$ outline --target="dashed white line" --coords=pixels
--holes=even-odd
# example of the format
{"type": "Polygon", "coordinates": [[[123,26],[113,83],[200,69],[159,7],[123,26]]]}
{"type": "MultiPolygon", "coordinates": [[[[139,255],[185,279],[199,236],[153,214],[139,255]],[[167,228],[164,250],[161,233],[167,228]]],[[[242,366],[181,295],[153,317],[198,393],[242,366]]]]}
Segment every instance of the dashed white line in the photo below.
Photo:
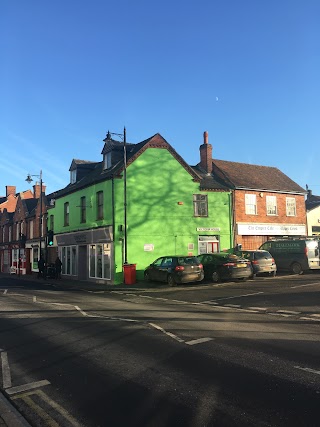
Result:
{"type": "Polygon", "coordinates": [[[10,388],[12,384],[11,381],[11,376],[10,365],[9,367],[7,352],[1,352],[2,373],[3,384],[3,388],[6,389],[6,388],[10,388]]]}
{"type": "Polygon", "coordinates": [[[304,284],[302,285],[292,286],[291,289],[293,289],[303,287],[311,286],[320,285],[320,283],[312,283],[308,284],[304,284]]]}
{"type": "Polygon", "coordinates": [[[206,342],[213,340],[213,338],[199,338],[201,339],[197,339],[185,342],[185,344],[190,345],[195,345],[206,342]]]}
{"type": "Polygon", "coordinates": [[[257,293],[253,293],[241,295],[228,297],[220,298],[216,300],[218,301],[230,299],[240,298],[243,297],[252,296],[262,294],[265,292],[255,292],[257,293]]]}
{"type": "Polygon", "coordinates": [[[320,322],[320,318],[304,317],[303,317],[298,318],[302,320],[306,320],[310,321],[311,319],[311,321],[320,322]]]}
{"type": "Polygon", "coordinates": [[[320,371],[305,367],[295,366],[294,367],[294,368],[308,372],[315,373],[313,374],[320,375],[320,371]]]}
{"type": "Polygon", "coordinates": [[[84,316],[88,316],[86,312],[83,311],[80,307],[76,306],[74,306],[76,309],[77,310],[84,316]]]}
{"type": "Polygon", "coordinates": [[[286,310],[277,310],[278,313],[282,313],[286,314],[297,315],[301,314],[301,312],[286,310]]]}

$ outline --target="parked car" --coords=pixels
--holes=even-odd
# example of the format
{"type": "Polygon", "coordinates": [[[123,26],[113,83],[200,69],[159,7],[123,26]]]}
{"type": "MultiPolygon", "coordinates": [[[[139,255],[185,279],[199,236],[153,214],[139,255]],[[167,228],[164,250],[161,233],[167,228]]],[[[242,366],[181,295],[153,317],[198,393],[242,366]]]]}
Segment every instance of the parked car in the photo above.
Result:
{"type": "Polygon", "coordinates": [[[204,277],[203,267],[198,258],[194,256],[164,256],[157,259],[145,269],[144,276],[145,280],[154,281],[167,282],[170,286],[174,286],[177,284],[195,282],[202,281],[204,277]]]}
{"type": "Polygon", "coordinates": [[[217,282],[224,280],[231,280],[235,279],[246,280],[252,276],[252,271],[251,262],[234,254],[226,253],[208,253],[199,255],[198,257],[203,266],[205,278],[217,282]]]}
{"type": "Polygon", "coordinates": [[[277,266],[274,259],[271,254],[267,251],[263,250],[243,250],[236,253],[238,255],[249,260],[250,260],[252,266],[253,272],[253,278],[257,275],[263,274],[267,274],[271,276],[275,276],[277,271],[277,266]]]}

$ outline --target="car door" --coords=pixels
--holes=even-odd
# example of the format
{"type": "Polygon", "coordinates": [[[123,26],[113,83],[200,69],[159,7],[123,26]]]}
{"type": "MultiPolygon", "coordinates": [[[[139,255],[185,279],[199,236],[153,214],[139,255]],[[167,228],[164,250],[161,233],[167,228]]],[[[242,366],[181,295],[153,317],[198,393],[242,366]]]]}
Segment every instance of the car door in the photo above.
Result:
{"type": "Polygon", "coordinates": [[[161,275],[161,270],[160,270],[163,259],[163,257],[161,257],[154,261],[150,266],[148,270],[148,272],[150,279],[156,281],[160,281],[161,275]]]}
{"type": "Polygon", "coordinates": [[[160,267],[159,270],[159,276],[161,281],[166,282],[167,280],[168,275],[172,272],[174,261],[173,257],[164,257],[160,267]]]}

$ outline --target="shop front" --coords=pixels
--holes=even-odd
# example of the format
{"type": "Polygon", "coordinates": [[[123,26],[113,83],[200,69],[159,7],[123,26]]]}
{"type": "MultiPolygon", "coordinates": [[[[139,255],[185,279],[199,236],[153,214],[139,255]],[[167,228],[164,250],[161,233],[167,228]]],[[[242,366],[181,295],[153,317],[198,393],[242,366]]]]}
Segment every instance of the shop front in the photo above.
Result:
{"type": "MultiPolygon", "coordinates": [[[[219,234],[212,235],[208,234],[204,234],[202,235],[198,235],[198,254],[209,253],[219,252],[221,250],[220,245],[220,238],[219,234]]],[[[218,227],[204,228],[205,227],[200,228],[200,227],[196,229],[198,230],[196,231],[206,233],[213,232],[217,233],[220,232],[220,228],[218,227]]]]}
{"type": "Polygon", "coordinates": [[[108,283],[112,280],[113,264],[113,244],[111,227],[103,227],[103,228],[55,235],[57,241],[59,257],[62,263],[62,275],[72,279],[87,280],[100,283],[108,283]]]}
{"type": "Polygon", "coordinates": [[[259,248],[262,244],[268,240],[273,239],[287,237],[301,237],[306,236],[307,230],[306,224],[290,224],[280,223],[276,224],[270,223],[237,223],[237,227],[236,244],[241,244],[243,250],[255,250],[259,248]]]}

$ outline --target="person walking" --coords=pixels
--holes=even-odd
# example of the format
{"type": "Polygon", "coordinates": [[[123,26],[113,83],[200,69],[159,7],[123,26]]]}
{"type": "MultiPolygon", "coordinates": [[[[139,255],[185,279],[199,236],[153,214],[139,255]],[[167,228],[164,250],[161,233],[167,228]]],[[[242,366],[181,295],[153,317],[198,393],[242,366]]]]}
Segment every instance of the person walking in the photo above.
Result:
{"type": "Polygon", "coordinates": [[[61,275],[62,263],[58,255],[55,261],[55,278],[60,280],[61,279],[61,275]]]}
{"type": "Polygon", "coordinates": [[[42,277],[44,277],[45,267],[45,262],[42,256],[40,256],[40,259],[38,261],[38,279],[42,277]]]}

